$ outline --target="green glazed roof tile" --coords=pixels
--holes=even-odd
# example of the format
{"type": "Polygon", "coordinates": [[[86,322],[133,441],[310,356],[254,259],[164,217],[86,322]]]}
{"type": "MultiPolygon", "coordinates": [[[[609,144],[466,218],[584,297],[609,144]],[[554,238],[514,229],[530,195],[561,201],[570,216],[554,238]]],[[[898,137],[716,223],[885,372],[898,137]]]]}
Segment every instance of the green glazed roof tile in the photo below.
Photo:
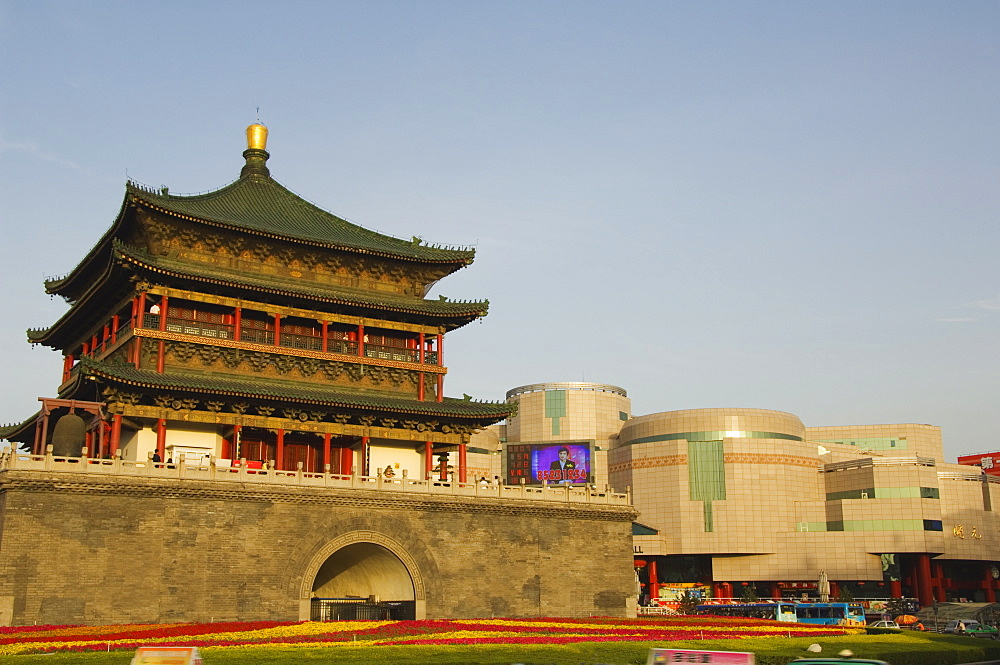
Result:
{"type": "Polygon", "coordinates": [[[241,396],[335,405],[352,408],[412,413],[419,415],[499,420],[511,413],[511,406],[502,402],[480,402],[462,399],[446,398],[441,402],[412,400],[395,395],[374,392],[348,391],[297,382],[203,374],[158,373],[137,369],[131,365],[103,363],[86,357],[80,359],[80,368],[84,373],[143,387],[204,393],[210,392],[241,396]]]}
{"type": "Polygon", "coordinates": [[[485,315],[489,305],[488,301],[478,302],[451,301],[444,299],[432,300],[416,297],[323,285],[255,273],[245,273],[226,270],[220,267],[152,255],[138,248],[127,246],[115,239],[114,248],[122,259],[159,271],[184,276],[191,276],[205,280],[229,283],[235,285],[268,291],[277,291],[321,301],[352,305],[358,304],[375,308],[441,317],[476,317],[485,315]]]}
{"type": "Polygon", "coordinates": [[[163,211],[236,229],[253,231],[261,234],[315,243],[329,247],[349,249],[381,255],[422,261],[471,263],[475,251],[469,248],[453,249],[423,245],[417,240],[403,240],[371,231],[334,215],[301,198],[268,176],[254,175],[245,176],[217,190],[198,195],[172,195],[144,188],[132,182],[127,183],[127,192],[134,199],[163,211]]]}

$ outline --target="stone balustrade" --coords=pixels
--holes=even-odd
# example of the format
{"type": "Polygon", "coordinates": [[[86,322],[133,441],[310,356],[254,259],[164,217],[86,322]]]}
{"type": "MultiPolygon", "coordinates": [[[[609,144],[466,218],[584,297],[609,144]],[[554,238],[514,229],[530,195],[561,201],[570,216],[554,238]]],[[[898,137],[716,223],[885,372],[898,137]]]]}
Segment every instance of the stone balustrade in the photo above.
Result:
{"type": "Polygon", "coordinates": [[[117,457],[106,459],[87,457],[61,457],[52,455],[50,445],[46,455],[36,455],[8,450],[0,451],[0,474],[7,470],[33,471],[104,476],[204,480],[295,487],[319,487],[397,492],[465,497],[629,506],[631,502],[630,488],[623,493],[611,491],[609,487],[558,485],[510,485],[435,479],[424,480],[409,478],[406,469],[397,477],[346,475],[313,472],[277,470],[271,464],[261,468],[249,468],[244,459],[229,467],[214,458],[193,460],[181,459],[174,463],[126,460],[117,457]]]}

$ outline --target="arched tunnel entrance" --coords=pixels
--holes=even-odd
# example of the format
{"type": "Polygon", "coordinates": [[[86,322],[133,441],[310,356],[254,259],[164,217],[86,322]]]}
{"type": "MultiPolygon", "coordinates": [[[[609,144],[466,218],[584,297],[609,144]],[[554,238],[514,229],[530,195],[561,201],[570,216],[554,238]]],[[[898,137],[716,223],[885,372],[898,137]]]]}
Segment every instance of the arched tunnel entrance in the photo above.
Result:
{"type": "Polygon", "coordinates": [[[415,618],[415,595],[414,584],[405,564],[387,548],[371,542],[357,542],[336,550],[320,566],[312,586],[311,619],[318,621],[347,620],[402,620],[415,618]]]}

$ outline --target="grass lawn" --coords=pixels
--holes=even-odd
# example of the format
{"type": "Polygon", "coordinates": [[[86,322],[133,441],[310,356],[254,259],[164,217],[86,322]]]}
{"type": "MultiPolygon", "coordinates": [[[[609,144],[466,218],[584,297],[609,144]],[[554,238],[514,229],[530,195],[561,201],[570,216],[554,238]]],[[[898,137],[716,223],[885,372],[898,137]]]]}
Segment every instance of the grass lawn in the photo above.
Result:
{"type": "MultiPolygon", "coordinates": [[[[412,645],[390,646],[355,645],[319,648],[306,646],[288,647],[259,646],[222,648],[208,647],[201,650],[206,665],[236,665],[243,664],[294,665],[313,663],[372,665],[435,665],[439,664],[494,665],[518,663],[541,665],[644,664],[650,647],[663,647],[729,651],[750,651],[756,654],[757,665],[784,665],[795,658],[808,656],[836,657],[840,650],[849,649],[858,657],[882,659],[894,665],[952,665],[1000,658],[1000,641],[905,631],[898,634],[845,636],[814,638],[759,637],[736,640],[703,640],[665,643],[651,642],[602,642],[559,645],[412,645]],[[812,643],[819,643],[824,648],[821,654],[810,654],[804,649],[812,643]]],[[[128,665],[134,652],[111,652],[38,654],[5,656],[5,665],[128,665]]]]}

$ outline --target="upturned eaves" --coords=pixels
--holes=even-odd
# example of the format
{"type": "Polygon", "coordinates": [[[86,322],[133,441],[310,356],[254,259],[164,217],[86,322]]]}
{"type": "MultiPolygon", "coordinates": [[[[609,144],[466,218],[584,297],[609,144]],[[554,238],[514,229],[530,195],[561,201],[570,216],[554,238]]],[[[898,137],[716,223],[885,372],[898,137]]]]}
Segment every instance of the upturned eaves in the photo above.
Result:
{"type": "Polygon", "coordinates": [[[244,378],[205,374],[158,373],[137,369],[131,365],[106,363],[83,357],[78,368],[82,373],[125,384],[150,389],[201,394],[209,393],[244,398],[252,398],[274,401],[295,402],[366,410],[389,411],[416,415],[499,421],[511,414],[513,407],[505,402],[482,402],[464,399],[446,398],[442,401],[422,401],[368,391],[343,391],[300,382],[284,382],[255,377],[244,378]]]}
{"type": "Polygon", "coordinates": [[[357,225],[324,210],[295,194],[268,176],[252,175],[243,177],[217,190],[198,195],[173,195],[144,188],[132,182],[127,183],[127,193],[133,199],[161,212],[238,231],[246,231],[270,237],[287,239],[339,249],[399,259],[424,262],[468,264],[476,254],[472,248],[449,248],[425,245],[417,238],[405,240],[378,233],[357,225]]]}

